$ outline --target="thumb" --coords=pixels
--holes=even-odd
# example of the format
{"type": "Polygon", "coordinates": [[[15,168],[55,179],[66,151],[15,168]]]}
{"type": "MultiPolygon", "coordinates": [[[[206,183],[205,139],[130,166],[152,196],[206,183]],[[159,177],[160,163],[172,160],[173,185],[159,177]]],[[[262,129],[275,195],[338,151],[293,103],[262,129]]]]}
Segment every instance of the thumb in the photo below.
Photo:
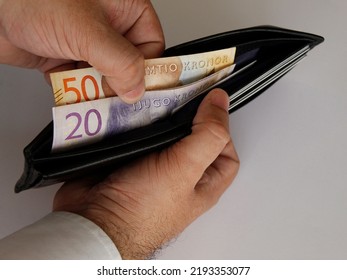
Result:
{"type": "Polygon", "coordinates": [[[99,71],[106,78],[106,82],[117,95],[124,101],[128,103],[134,103],[140,99],[145,92],[144,71],[144,59],[143,55],[138,49],[122,36],[107,26],[103,26],[101,30],[98,28],[88,36],[93,36],[93,44],[89,44],[80,51],[86,50],[82,53],[83,59],[99,71]]]}
{"type": "Polygon", "coordinates": [[[227,110],[229,102],[227,94],[223,90],[217,89],[210,92],[204,99],[200,105],[197,113],[193,121],[192,134],[184,138],[171,147],[167,153],[173,157],[168,160],[179,167],[184,166],[185,172],[181,172],[188,177],[183,179],[195,186],[201,178],[206,170],[223,152],[226,147],[231,141],[229,130],[229,115],[227,110]]]}

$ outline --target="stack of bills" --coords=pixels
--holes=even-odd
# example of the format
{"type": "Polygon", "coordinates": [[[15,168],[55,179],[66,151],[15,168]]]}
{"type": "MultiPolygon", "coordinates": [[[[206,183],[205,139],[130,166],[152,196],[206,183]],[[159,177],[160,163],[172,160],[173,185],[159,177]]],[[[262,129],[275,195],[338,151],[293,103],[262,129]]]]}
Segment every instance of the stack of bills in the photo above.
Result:
{"type": "Polygon", "coordinates": [[[145,61],[145,79],[146,91],[143,97],[139,102],[130,105],[123,102],[117,96],[107,85],[103,76],[93,68],[89,68],[53,73],[51,75],[52,84],[56,106],[53,110],[54,134],[52,152],[60,152],[97,142],[103,139],[129,130],[148,125],[175,112],[184,105],[207,90],[216,85],[232,74],[235,68],[235,59],[236,47],[221,50],[184,56],[150,59],[145,61]]]}

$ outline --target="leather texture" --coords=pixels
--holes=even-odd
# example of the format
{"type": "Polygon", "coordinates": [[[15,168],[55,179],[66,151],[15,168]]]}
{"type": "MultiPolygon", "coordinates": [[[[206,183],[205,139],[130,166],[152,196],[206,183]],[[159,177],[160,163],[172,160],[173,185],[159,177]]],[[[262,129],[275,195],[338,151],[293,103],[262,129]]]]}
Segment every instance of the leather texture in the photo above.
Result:
{"type": "MultiPolygon", "coordinates": [[[[24,150],[25,164],[23,174],[15,186],[15,191],[19,192],[31,188],[46,186],[96,173],[108,172],[108,171],[146,154],[165,148],[191,133],[191,124],[197,109],[205,94],[203,94],[188,104],[178,112],[170,117],[147,126],[118,135],[115,139],[108,140],[64,153],[51,153],[53,134],[53,126],[51,122],[24,150]]],[[[230,114],[255,98],[294,67],[298,61],[302,59],[308,51],[325,40],[321,37],[316,35],[270,26],[260,26],[218,34],[189,42],[167,49],[162,56],[176,56],[204,52],[237,46],[236,61],[237,67],[248,64],[250,58],[256,57],[256,62],[246,69],[218,86],[228,92],[231,101],[230,114]]]]}

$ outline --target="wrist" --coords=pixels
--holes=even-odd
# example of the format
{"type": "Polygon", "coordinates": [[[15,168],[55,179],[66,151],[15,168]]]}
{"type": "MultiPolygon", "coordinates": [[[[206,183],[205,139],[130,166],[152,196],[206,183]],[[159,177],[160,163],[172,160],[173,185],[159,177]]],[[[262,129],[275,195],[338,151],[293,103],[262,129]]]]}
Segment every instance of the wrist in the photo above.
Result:
{"type": "Polygon", "coordinates": [[[155,244],[155,240],[154,236],[150,236],[149,240],[145,239],[146,234],[136,227],[136,223],[132,222],[127,222],[122,220],[114,214],[107,213],[103,213],[103,211],[97,212],[99,211],[84,211],[78,214],[88,219],[94,223],[102,229],[110,238],[117,248],[123,259],[128,260],[141,260],[148,259],[152,258],[155,253],[159,248],[161,244],[155,244]],[[112,216],[110,219],[110,215],[112,216]]]}

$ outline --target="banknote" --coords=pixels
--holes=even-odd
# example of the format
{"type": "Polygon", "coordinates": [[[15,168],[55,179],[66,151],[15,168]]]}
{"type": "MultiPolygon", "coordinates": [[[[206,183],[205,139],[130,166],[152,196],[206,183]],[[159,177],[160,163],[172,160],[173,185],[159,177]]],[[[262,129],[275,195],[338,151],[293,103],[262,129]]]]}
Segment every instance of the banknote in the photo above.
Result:
{"type": "MultiPolygon", "coordinates": [[[[151,59],[145,60],[145,80],[146,90],[157,90],[171,88],[185,85],[197,81],[222,69],[233,64],[235,59],[236,47],[214,51],[174,57],[151,59]]],[[[58,106],[71,104],[111,97],[116,95],[107,84],[104,76],[94,68],[87,68],[60,72],[52,73],[50,76],[54,94],[55,104],[58,106]]]]}
{"type": "Polygon", "coordinates": [[[234,64],[196,82],[186,85],[170,89],[147,91],[142,99],[138,102],[132,105],[124,103],[117,96],[87,102],[55,107],[53,108],[54,134],[52,152],[60,152],[97,142],[111,136],[130,130],[148,125],[173,113],[178,108],[190,101],[203,92],[215,85],[233,72],[235,65],[234,64]]]}

